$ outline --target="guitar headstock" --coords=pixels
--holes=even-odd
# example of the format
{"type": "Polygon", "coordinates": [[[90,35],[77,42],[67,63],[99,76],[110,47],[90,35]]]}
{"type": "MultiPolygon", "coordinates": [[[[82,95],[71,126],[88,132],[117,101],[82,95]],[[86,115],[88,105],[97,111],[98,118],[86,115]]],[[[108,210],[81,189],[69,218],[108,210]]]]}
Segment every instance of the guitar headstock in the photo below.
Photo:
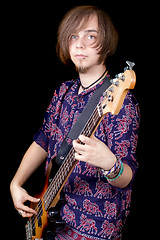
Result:
{"type": "Polygon", "coordinates": [[[118,74],[118,77],[115,78],[111,80],[112,84],[104,93],[103,96],[104,98],[101,104],[102,108],[103,115],[110,112],[111,113],[115,115],[117,115],[119,112],[121,108],[125,97],[129,89],[133,89],[135,86],[136,80],[136,76],[134,71],[132,70],[127,70],[123,73],[118,74]]]}

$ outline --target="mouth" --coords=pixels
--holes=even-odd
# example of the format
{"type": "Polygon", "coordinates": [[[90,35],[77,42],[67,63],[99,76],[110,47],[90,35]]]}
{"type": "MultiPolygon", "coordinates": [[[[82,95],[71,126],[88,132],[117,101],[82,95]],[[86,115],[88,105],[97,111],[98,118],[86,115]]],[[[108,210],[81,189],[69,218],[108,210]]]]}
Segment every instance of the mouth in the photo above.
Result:
{"type": "Polygon", "coordinates": [[[86,59],[87,57],[87,55],[79,54],[77,54],[74,56],[78,59],[86,59]]]}

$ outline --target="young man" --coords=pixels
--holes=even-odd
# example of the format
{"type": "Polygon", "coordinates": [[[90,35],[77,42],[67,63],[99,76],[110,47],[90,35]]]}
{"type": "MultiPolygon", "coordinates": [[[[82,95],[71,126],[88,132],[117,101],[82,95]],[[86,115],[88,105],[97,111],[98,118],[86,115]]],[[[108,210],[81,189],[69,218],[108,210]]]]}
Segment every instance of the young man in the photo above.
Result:
{"type": "MultiPolygon", "coordinates": [[[[93,137],[89,138],[83,135],[73,141],[73,145],[75,152],[75,158],[78,162],[66,183],[63,190],[65,194],[66,203],[61,210],[62,219],[66,221],[66,228],[57,235],[56,239],[120,239],[123,225],[129,213],[133,180],[137,168],[136,157],[136,149],[138,136],[139,120],[139,108],[135,99],[132,94],[128,92],[123,105],[118,115],[114,116],[110,113],[105,116],[100,124],[93,137]]],[[[109,77],[105,65],[106,58],[115,52],[118,40],[118,35],[113,24],[107,14],[103,11],[93,6],[81,6],[73,9],[66,14],[60,25],[58,33],[57,51],[60,58],[65,64],[71,61],[75,64],[76,69],[79,74],[79,78],[75,80],[64,82],[55,92],[53,98],[46,113],[43,125],[34,138],[34,141],[29,148],[23,158],[18,170],[11,183],[11,193],[15,207],[22,217],[29,217],[37,213],[23,203],[28,200],[32,202],[38,202],[39,200],[29,195],[22,186],[39,165],[46,159],[46,168],[51,160],[56,156],[59,148],[64,138],[69,132],[94,92],[109,77]]]]}

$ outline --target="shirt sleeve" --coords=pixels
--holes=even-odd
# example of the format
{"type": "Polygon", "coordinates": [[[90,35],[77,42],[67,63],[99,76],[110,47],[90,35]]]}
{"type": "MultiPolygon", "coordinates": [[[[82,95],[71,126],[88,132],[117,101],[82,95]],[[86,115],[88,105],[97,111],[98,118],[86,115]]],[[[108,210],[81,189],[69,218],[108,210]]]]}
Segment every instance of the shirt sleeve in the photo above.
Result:
{"type": "Polygon", "coordinates": [[[42,126],[39,130],[35,135],[33,139],[36,143],[40,145],[45,151],[49,152],[50,155],[54,155],[56,153],[53,153],[55,149],[54,148],[55,143],[56,141],[55,137],[57,128],[58,121],[60,114],[63,101],[65,95],[69,87],[70,88],[71,87],[74,81],[71,80],[64,83],[62,83],[62,85],[55,90],[53,97],[47,110],[45,114],[45,116],[44,121],[42,126]],[[54,140],[54,141],[51,140],[55,139],[54,140]]]}
{"type": "Polygon", "coordinates": [[[140,119],[140,113],[139,106],[136,100],[133,95],[129,92],[128,93],[125,99],[122,107],[118,115],[113,115],[109,114],[108,119],[108,124],[106,125],[107,137],[107,145],[116,156],[121,159],[122,162],[127,164],[131,167],[133,174],[133,180],[135,175],[138,165],[136,158],[136,150],[137,146],[139,129],[140,119]]]}
{"type": "Polygon", "coordinates": [[[53,122],[54,115],[56,119],[55,113],[56,111],[56,106],[58,106],[58,98],[57,91],[55,91],[53,97],[49,106],[45,114],[44,121],[42,126],[35,135],[33,139],[38,145],[40,145],[47,153],[48,149],[49,141],[51,133],[51,129],[53,128],[54,120],[53,122]]]}

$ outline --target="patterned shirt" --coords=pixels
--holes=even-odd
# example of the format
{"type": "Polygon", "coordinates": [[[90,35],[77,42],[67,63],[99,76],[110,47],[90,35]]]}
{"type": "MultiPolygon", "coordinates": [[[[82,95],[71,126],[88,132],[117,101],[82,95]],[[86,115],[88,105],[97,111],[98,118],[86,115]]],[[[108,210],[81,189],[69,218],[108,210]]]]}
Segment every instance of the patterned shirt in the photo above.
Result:
{"type": "MultiPolygon", "coordinates": [[[[67,227],[62,233],[58,234],[57,239],[85,239],[89,238],[98,239],[119,239],[123,225],[129,213],[133,181],[138,165],[136,161],[136,150],[140,117],[139,107],[136,100],[130,91],[126,95],[123,105],[118,115],[106,114],[95,132],[95,136],[107,145],[114,154],[131,167],[133,174],[132,180],[128,186],[122,189],[115,187],[110,184],[99,170],[99,168],[84,162],[78,162],[67,181],[63,190],[65,194],[66,203],[61,210],[62,219],[66,221],[67,227]]],[[[80,79],[64,82],[55,92],[51,102],[46,112],[43,125],[33,139],[48,153],[46,164],[47,167],[51,159],[55,157],[62,142],[71,129],[72,125],[76,122],[95,89],[99,87],[101,83],[79,94],[78,91],[80,84],[80,79]]]]}

